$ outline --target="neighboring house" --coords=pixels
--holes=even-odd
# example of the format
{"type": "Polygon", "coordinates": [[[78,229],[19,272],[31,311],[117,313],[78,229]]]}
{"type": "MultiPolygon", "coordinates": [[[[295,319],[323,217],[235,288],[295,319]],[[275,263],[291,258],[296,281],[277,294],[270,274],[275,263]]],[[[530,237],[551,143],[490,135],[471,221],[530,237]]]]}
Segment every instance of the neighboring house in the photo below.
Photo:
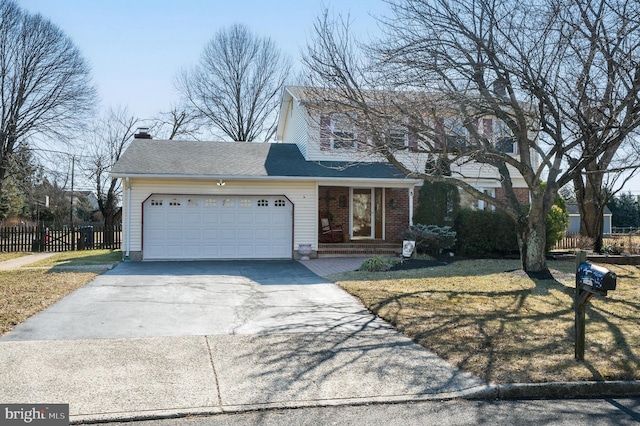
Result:
{"type": "MultiPolygon", "coordinates": [[[[371,156],[358,144],[357,127],[339,114],[326,115],[316,112],[316,103],[304,97],[304,87],[286,87],[280,108],[277,137],[281,143],[159,141],[151,139],[135,139],[112,169],[112,176],[123,179],[123,239],[125,255],[134,260],[195,259],[297,258],[299,244],[310,244],[314,255],[327,247],[319,220],[327,217],[334,229],[342,228],[342,242],[349,243],[340,253],[346,253],[365,244],[400,243],[404,232],[411,223],[420,180],[408,178],[380,157],[371,156]]],[[[464,172],[478,188],[500,197],[500,188],[495,177],[478,164],[466,164],[464,172]]],[[[393,140],[408,147],[401,155],[408,162],[425,164],[424,159],[410,149],[411,139],[404,128],[391,130],[393,140]]],[[[514,181],[519,196],[526,202],[529,195],[524,182],[514,181]]]]}
{"type": "MultiPolygon", "coordinates": [[[[577,203],[566,203],[567,209],[569,213],[569,225],[567,231],[569,233],[580,233],[580,212],[577,203]]],[[[603,214],[603,234],[612,234],[612,213],[609,208],[605,206],[603,214]]]]}

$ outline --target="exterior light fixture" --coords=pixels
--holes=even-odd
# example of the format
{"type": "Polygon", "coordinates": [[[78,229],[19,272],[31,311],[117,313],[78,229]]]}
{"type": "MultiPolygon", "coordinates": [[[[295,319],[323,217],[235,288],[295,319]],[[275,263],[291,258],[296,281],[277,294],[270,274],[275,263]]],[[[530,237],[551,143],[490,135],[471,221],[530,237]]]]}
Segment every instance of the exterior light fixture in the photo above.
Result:
{"type": "Polygon", "coordinates": [[[220,179],[217,183],[218,186],[223,186],[227,183],[224,180],[220,179]]]}
{"type": "Polygon", "coordinates": [[[398,208],[397,207],[397,201],[395,199],[391,199],[389,203],[391,208],[394,209],[398,208]]]}

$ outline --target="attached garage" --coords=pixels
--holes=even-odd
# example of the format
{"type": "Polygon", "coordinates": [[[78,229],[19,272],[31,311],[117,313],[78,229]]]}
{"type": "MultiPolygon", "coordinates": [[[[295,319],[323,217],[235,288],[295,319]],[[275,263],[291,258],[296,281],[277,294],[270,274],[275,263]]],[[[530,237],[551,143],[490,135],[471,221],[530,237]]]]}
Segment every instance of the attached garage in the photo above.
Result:
{"type": "Polygon", "coordinates": [[[153,194],[143,203],[143,226],[142,257],[146,260],[194,259],[275,259],[292,257],[293,219],[293,206],[289,199],[283,195],[275,196],[221,195],[187,195],[153,194]]]}

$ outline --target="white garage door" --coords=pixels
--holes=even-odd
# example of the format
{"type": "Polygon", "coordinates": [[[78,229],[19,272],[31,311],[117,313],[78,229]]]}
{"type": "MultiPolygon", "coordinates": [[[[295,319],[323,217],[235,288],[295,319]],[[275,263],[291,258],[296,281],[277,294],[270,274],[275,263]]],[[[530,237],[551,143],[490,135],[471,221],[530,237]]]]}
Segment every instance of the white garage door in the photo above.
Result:
{"type": "Polygon", "coordinates": [[[153,195],[144,204],[143,241],[143,258],[148,260],[173,259],[205,259],[292,258],[292,205],[285,196],[231,196],[153,195]]]}

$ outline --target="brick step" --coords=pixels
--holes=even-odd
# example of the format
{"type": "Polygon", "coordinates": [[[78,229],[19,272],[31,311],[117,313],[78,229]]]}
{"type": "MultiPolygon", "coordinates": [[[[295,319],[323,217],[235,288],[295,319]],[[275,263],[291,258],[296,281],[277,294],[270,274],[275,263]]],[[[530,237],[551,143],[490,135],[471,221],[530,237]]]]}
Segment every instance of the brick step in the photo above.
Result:
{"type": "Polygon", "coordinates": [[[326,243],[320,243],[318,249],[318,257],[345,256],[363,256],[376,255],[391,256],[399,254],[403,248],[400,244],[384,243],[338,243],[334,244],[326,243]]]}

